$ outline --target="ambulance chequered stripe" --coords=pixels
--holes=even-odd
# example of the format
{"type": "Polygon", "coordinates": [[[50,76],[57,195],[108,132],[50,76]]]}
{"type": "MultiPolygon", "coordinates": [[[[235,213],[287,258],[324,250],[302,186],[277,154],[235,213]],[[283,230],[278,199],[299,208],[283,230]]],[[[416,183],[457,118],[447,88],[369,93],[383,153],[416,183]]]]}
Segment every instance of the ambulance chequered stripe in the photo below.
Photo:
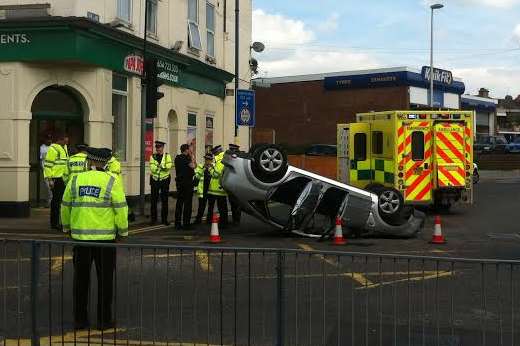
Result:
{"type": "Polygon", "coordinates": [[[464,156],[462,154],[449,140],[443,133],[439,132],[438,134],[437,132],[437,137],[445,144],[458,159],[464,162],[465,160],[464,156]]]}

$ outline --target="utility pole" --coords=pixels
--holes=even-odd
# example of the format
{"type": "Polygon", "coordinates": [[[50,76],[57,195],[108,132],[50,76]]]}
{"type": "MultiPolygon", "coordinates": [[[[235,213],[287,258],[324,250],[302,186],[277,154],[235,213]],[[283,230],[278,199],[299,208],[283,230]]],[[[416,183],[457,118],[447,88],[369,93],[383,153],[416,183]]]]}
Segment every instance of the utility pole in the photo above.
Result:
{"type": "Polygon", "coordinates": [[[145,146],[146,123],[146,102],[147,98],[146,91],[146,77],[145,73],[146,59],[147,43],[148,5],[148,0],[144,0],[144,4],[145,8],[144,14],[145,18],[144,23],[144,32],[143,55],[143,71],[141,77],[141,114],[140,153],[140,181],[139,210],[139,214],[144,217],[145,209],[145,152],[146,144],[145,146]]]}
{"type": "Polygon", "coordinates": [[[235,0],[235,90],[234,94],[235,98],[235,111],[234,118],[235,130],[234,134],[235,138],[235,142],[237,141],[238,133],[238,125],[236,120],[237,108],[237,92],[239,88],[239,36],[240,38],[239,31],[239,0],[235,0]]]}
{"type": "Polygon", "coordinates": [[[430,101],[429,99],[430,108],[433,109],[434,103],[434,77],[433,56],[433,28],[434,10],[443,8],[445,6],[441,4],[434,4],[430,6],[431,10],[431,31],[430,44],[431,42],[430,49],[430,101]]]}

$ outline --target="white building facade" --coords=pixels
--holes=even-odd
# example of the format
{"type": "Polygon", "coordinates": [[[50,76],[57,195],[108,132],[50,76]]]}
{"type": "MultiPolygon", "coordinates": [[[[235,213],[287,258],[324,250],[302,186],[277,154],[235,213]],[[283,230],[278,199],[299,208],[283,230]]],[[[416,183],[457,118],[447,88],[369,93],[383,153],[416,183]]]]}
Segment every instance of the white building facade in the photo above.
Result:
{"type": "MultiPolygon", "coordinates": [[[[139,195],[140,136],[141,122],[141,79],[145,0],[0,0],[0,129],[0,216],[29,216],[31,206],[46,198],[42,183],[38,149],[46,136],[57,131],[68,133],[71,145],[85,141],[90,145],[112,148],[122,163],[124,184],[130,203],[139,195]]],[[[163,84],[159,89],[165,96],[158,101],[158,117],[147,121],[147,152],[151,153],[153,140],[166,141],[171,155],[178,154],[180,144],[191,143],[199,162],[209,146],[236,142],[245,148],[249,143],[249,129],[240,127],[235,141],[234,132],[235,9],[233,0],[148,0],[147,36],[148,44],[146,59],[157,59],[158,76],[163,84]]],[[[250,88],[251,0],[240,1],[239,88],[250,88]]]]}

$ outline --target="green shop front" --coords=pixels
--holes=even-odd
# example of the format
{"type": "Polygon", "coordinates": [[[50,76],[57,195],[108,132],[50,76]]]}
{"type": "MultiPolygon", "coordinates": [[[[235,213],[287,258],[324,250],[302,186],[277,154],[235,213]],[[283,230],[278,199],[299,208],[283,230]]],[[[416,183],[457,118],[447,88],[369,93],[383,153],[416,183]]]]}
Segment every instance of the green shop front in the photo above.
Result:
{"type": "MultiPolygon", "coordinates": [[[[70,146],[81,142],[113,148],[123,163],[125,186],[130,200],[137,194],[140,138],[140,77],[143,67],[142,51],[143,41],[135,36],[86,19],[50,17],[50,19],[25,21],[0,21],[0,127],[2,131],[0,138],[0,217],[24,217],[29,215],[31,207],[44,205],[48,194],[41,176],[40,146],[48,135],[63,130],[69,135],[70,146]]],[[[171,141],[171,152],[182,142],[188,128],[186,109],[201,109],[201,123],[209,112],[217,124],[224,112],[225,87],[233,78],[232,74],[150,42],[146,56],[157,59],[158,77],[164,85],[160,89],[166,96],[160,101],[158,118],[147,123],[147,153],[151,153],[153,138],[171,141]]]]}

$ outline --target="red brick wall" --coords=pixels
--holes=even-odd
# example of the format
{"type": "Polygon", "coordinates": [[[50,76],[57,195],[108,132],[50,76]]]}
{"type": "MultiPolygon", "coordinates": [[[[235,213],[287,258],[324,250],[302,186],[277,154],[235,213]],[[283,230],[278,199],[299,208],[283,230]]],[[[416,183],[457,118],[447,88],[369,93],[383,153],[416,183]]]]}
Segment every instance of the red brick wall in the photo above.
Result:
{"type": "Polygon", "coordinates": [[[400,109],[409,109],[408,90],[407,86],[380,88],[325,91],[322,81],[311,81],[294,83],[274,84],[269,88],[256,88],[256,125],[261,128],[273,128],[276,132],[276,142],[293,146],[299,146],[313,144],[336,144],[336,125],[340,123],[353,122],[356,113],[400,109]]]}

